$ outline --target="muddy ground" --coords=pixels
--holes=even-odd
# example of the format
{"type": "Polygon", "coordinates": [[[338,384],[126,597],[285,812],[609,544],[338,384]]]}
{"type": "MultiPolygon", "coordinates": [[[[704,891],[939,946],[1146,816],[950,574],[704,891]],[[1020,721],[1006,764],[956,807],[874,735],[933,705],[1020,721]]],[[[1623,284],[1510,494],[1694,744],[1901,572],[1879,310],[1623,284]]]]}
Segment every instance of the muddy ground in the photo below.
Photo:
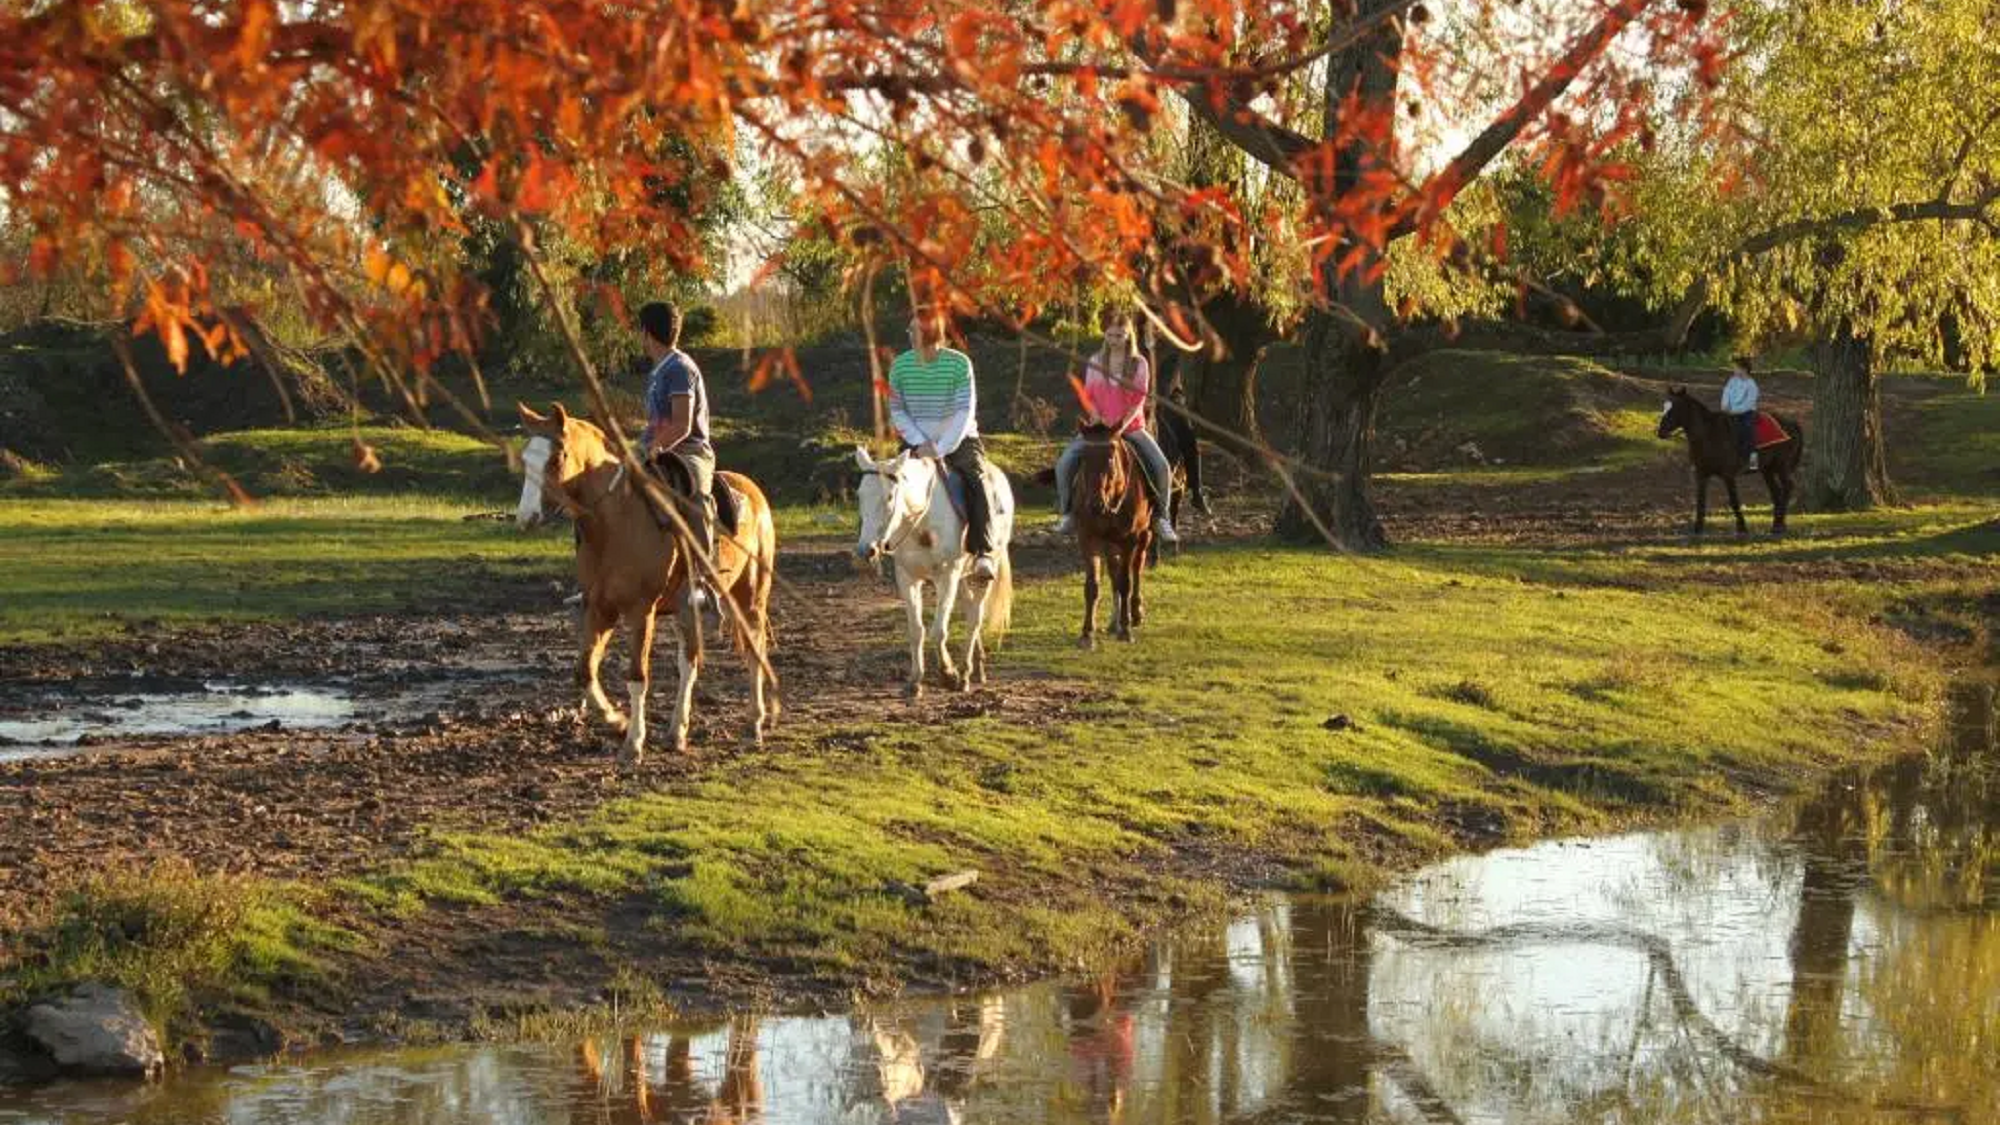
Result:
{"type": "MultiPolygon", "coordinates": [[[[573,720],[572,627],[560,577],[467,591],[452,605],[400,616],[190,627],[133,621],[123,635],[71,644],[0,649],[0,715],[46,704],[51,692],[88,707],[124,692],[218,679],[337,685],[360,705],[355,719],[335,727],[112,739],[31,760],[0,762],[0,930],[11,929],[88,871],[179,857],[204,870],[325,881],[417,854],[435,831],[509,832],[583,816],[609,799],[657,788],[727,762],[750,768],[791,755],[831,752],[861,724],[923,725],[979,713],[1028,727],[1062,722],[1099,693],[1088,683],[1039,676],[997,657],[992,684],[966,695],[934,690],[913,704],[899,694],[906,663],[900,613],[887,582],[854,563],[844,539],[787,543],[774,615],[785,715],[771,747],[746,753],[747,682],[741,661],[716,645],[698,694],[690,756],[656,750],[639,767],[619,767],[612,733],[573,720]],[[405,700],[420,682],[422,705],[368,706],[392,695],[405,700]]],[[[784,967],[681,962],[650,939],[639,904],[584,901],[426,913],[397,939],[396,958],[366,996],[344,996],[345,1020],[323,1026],[323,1034],[381,1032],[383,1019],[433,1021],[462,1031],[476,1010],[562,1006],[601,998],[578,990],[632,964],[680,998],[764,991],[766,1000],[825,998],[828,982],[793,980],[789,997],[768,995],[784,967]],[[603,920],[608,941],[591,949],[549,938],[584,916],[603,920]]],[[[1540,547],[1639,544],[1679,538],[1692,511],[1686,477],[1666,445],[1658,464],[1540,484],[1435,486],[1384,482],[1378,496],[1393,539],[1540,547]]],[[[1215,463],[1221,514],[1194,533],[1209,540],[1263,534],[1274,506],[1271,494],[1220,457],[1215,463]]],[[[1073,580],[1071,551],[1042,534],[1016,545],[1022,581],[1073,580]]],[[[1833,577],[1876,563],[1825,563],[1833,577]]],[[[606,681],[616,683],[623,649],[613,648],[606,681]]],[[[1229,871],[1232,886],[1256,882],[1256,872],[1229,871]]],[[[1762,483],[1748,483],[1745,500],[1762,504],[1762,483]]],[[[1206,860],[1192,848],[1184,860],[1197,874],[1206,860]]],[[[1703,580],[1694,569],[1663,580],[1703,580]]]]}

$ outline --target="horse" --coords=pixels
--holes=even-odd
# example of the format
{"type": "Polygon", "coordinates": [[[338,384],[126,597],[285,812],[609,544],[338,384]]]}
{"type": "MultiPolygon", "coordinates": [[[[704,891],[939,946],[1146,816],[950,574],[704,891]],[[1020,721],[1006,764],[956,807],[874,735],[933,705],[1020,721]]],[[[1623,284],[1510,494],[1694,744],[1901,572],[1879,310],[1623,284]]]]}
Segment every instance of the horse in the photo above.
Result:
{"type": "MultiPolygon", "coordinates": [[[[1178,531],[1182,528],[1181,515],[1184,504],[1191,501],[1195,509],[1205,515],[1212,514],[1205,487],[1196,427],[1181,410],[1168,407],[1156,411],[1153,430],[1170,467],[1172,479],[1169,501],[1169,519],[1178,531]]],[[[1166,396],[1170,401],[1184,409],[1186,396],[1182,385],[1177,378],[1166,396]]]]}
{"type": "MultiPolygon", "coordinates": [[[[1683,387],[1671,388],[1658,427],[1658,437],[1669,438],[1678,430],[1686,434],[1689,457],[1697,482],[1697,503],[1693,534],[1703,534],[1706,519],[1709,477],[1720,476],[1724,481],[1740,535],[1748,532],[1737,489],[1736,476],[1745,470],[1731,417],[1708,407],[1683,387]]],[[[1774,512],[1771,533],[1779,536],[1785,533],[1787,513],[1796,488],[1794,480],[1803,452],[1803,428],[1796,419],[1773,414],[1788,438],[1759,451],[1759,469],[1772,499],[1774,512]]]]}
{"type": "MultiPolygon", "coordinates": [[[[704,658],[700,620],[689,596],[690,563],[674,530],[663,528],[642,489],[636,486],[596,425],[569,415],[560,403],[548,417],[517,403],[530,442],[522,454],[527,470],[516,521],[525,529],[543,521],[549,498],[576,518],[580,533],[576,557],[584,596],[581,650],[574,677],[582,695],[579,718],[592,709],[624,737],[622,759],[633,764],[642,758],[647,737],[646,711],[656,614],[664,602],[676,608],[678,682],[670,733],[674,750],[686,752],[694,686],[704,658]],[[606,697],[598,675],[604,652],[620,620],[626,627],[630,651],[627,681],[629,718],[606,697]]],[[[767,660],[770,642],[768,605],[775,575],[776,539],[770,503],[754,483],[734,472],[717,472],[715,488],[731,488],[740,499],[736,535],[719,535],[714,566],[743,626],[735,631],[736,649],[747,657],[752,671],[753,742],[761,746],[779,711],[767,660]]]]}
{"type": "Polygon", "coordinates": [[[1098,562],[1101,557],[1111,578],[1115,604],[1111,631],[1120,641],[1133,641],[1132,630],[1143,622],[1143,605],[1140,588],[1143,564],[1153,540],[1154,512],[1136,455],[1109,426],[1087,423],[1078,429],[1085,442],[1076,469],[1077,478],[1073,497],[1079,546],[1084,562],[1084,616],[1079,645],[1087,649],[1096,646],[1096,613],[1100,591],[1098,562]]]}
{"type": "Polygon", "coordinates": [[[1013,492],[1004,473],[989,464],[985,483],[991,498],[991,541],[998,573],[992,581],[967,581],[970,558],[964,548],[962,519],[952,501],[941,464],[905,452],[888,461],[875,461],[864,448],[856,448],[856,462],[863,474],[857,490],[862,524],[855,555],[867,561],[891,557],[899,596],[907,612],[911,670],[905,693],[912,699],[922,697],[927,645],[923,613],[923,583],[930,582],[937,590],[934,630],[939,672],[945,684],[963,692],[987,680],[986,634],[998,643],[1011,622],[1012,572],[1009,550],[1014,514],[1013,492]],[[948,642],[949,622],[962,590],[967,633],[964,670],[954,664],[948,642]]]}

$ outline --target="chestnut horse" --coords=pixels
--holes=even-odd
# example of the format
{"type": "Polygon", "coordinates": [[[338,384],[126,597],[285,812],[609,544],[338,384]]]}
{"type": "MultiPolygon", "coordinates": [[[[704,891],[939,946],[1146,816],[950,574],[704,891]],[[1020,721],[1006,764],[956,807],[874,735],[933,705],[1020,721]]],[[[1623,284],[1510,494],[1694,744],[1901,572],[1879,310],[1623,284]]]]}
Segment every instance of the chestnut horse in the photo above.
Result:
{"type": "MultiPolygon", "coordinates": [[[[1709,478],[1722,477],[1740,536],[1748,532],[1735,477],[1745,470],[1731,417],[1711,409],[1682,387],[1671,388],[1658,427],[1658,437],[1667,438],[1677,431],[1684,432],[1697,487],[1696,512],[1692,533],[1703,534],[1707,512],[1709,478]]],[[[1794,419],[1773,414],[1788,439],[1758,451],[1759,469],[1773,503],[1772,535],[1783,535],[1803,449],[1803,427],[1794,419]]]]}
{"type": "MultiPolygon", "coordinates": [[[[571,417],[559,403],[548,417],[520,404],[521,419],[532,438],[522,456],[527,467],[517,522],[527,528],[542,521],[548,498],[573,515],[580,530],[577,561],[585,601],[581,651],[575,679],[583,694],[581,714],[594,710],[624,736],[623,758],[635,762],[644,754],[651,653],[656,615],[663,605],[674,608],[677,626],[678,683],[670,732],[674,750],[686,751],[694,687],[704,657],[700,619],[688,596],[690,564],[676,532],[662,527],[650,503],[609,449],[603,431],[589,421],[571,417]],[[622,620],[626,628],[630,653],[627,682],[630,718],[606,697],[598,671],[613,632],[622,620]]],[[[768,607],[775,571],[776,538],[769,503],[754,483],[737,473],[717,472],[714,487],[730,487],[740,497],[738,527],[734,537],[717,534],[715,566],[742,626],[733,630],[737,649],[751,664],[754,742],[761,744],[779,709],[775,697],[767,699],[769,634],[768,607]]]]}
{"type": "Polygon", "coordinates": [[[1107,426],[1087,423],[1078,429],[1085,442],[1078,463],[1072,502],[1085,575],[1083,624],[1079,644],[1088,649],[1096,646],[1096,610],[1100,592],[1098,564],[1101,557],[1109,573],[1115,601],[1111,633],[1120,640],[1133,641],[1132,630],[1143,622],[1143,606],[1140,587],[1144,561],[1152,541],[1153,510],[1135,453],[1107,426]]]}

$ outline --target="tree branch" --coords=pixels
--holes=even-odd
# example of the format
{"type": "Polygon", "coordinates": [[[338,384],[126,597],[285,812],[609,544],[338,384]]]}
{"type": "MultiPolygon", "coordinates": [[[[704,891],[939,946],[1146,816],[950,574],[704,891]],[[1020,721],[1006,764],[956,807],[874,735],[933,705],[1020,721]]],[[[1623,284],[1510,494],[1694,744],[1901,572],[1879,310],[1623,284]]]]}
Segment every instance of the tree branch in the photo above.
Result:
{"type": "Polygon", "coordinates": [[[1946,198],[1859,207],[1825,216],[1797,219],[1776,225],[1743,240],[1726,260],[1738,261],[1757,256],[1784,245],[1819,235],[1845,231],[1864,230],[1879,226],[1928,220],[1981,222],[1990,226],[1994,221],[1991,211],[2000,199],[2000,183],[1988,182],[1972,199],[1955,203],[1946,198]]]}
{"type": "MultiPolygon", "coordinates": [[[[1441,210],[1521,134],[1529,123],[1563,95],[1589,62],[1649,6],[1652,0],[1617,0],[1589,30],[1580,36],[1523,96],[1491,123],[1448,164],[1424,183],[1422,190],[1434,209],[1441,210]]],[[[1415,213],[1399,222],[1390,233],[1391,240],[1412,233],[1418,225],[1415,213]]]]}

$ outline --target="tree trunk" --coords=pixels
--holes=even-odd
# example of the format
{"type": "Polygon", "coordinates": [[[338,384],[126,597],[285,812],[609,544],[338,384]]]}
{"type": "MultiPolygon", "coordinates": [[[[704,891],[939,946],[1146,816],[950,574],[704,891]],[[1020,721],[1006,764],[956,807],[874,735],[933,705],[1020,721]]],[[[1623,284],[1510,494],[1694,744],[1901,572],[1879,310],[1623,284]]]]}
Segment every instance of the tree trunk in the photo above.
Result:
{"type": "MultiPolygon", "coordinates": [[[[1398,86],[1403,43],[1401,22],[1390,18],[1331,57],[1327,66],[1325,109],[1328,135],[1341,139],[1331,162],[1330,177],[1320,170],[1303,175],[1302,183],[1329,230],[1341,233],[1314,267],[1320,306],[1309,316],[1304,334],[1306,416],[1301,452],[1314,474],[1296,478],[1297,490],[1280,515],[1278,531],[1289,538],[1330,536],[1338,548],[1370,552],[1386,546],[1386,537],[1367,494],[1375,420],[1381,388],[1389,366],[1383,336],[1391,320],[1384,282],[1386,248],[1357,227],[1350,210],[1389,205],[1376,197],[1380,175],[1394,168],[1397,157],[1398,86]]],[[[1364,19],[1389,13],[1398,0],[1361,0],[1356,13],[1364,19]]]]}
{"type": "Polygon", "coordinates": [[[1786,1014],[1784,1059],[1793,1065],[1820,1075],[1838,1074],[1841,1015],[1857,895],[1868,868],[1867,844],[1862,837],[1867,817],[1862,805],[1862,789],[1858,787],[1832,790],[1804,806],[1798,815],[1794,837],[1802,852],[1803,867],[1797,916],[1789,948],[1793,974],[1786,1014]]]}
{"type": "Polygon", "coordinates": [[[1854,511],[1894,502],[1894,493],[1887,474],[1884,454],[1879,387],[1868,340],[1854,334],[1850,325],[1844,324],[1822,336],[1811,351],[1815,372],[1812,420],[1808,428],[1801,502],[1808,511],[1854,511]]]}
{"type": "Polygon", "coordinates": [[[1370,552],[1386,546],[1387,539],[1368,494],[1376,413],[1387,362],[1382,351],[1354,338],[1333,313],[1319,312],[1309,318],[1303,336],[1306,414],[1299,455],[1317,474],[1294,476],[1299,495],[1290,497],[1279,517],[1278,530],[1283,537],[1304,541],[1323,541],[1329,533],[1339,548],[1370,552]]]}
{"type": "Polygon", "coordinates": [[[1202,352],[1183,356],[1180,376],[1193,411],[1228,434],[1205,429],[1201,432],[1238,456],[1258,457],[1265,442],[1258,414],[1257,378],[1261,349],[1268,332],[1264,310],[1252,301],[1230,293],[1203,306],[1203,313],[1221,338],[1223,354],[1215,357],[1202,352]]]}

